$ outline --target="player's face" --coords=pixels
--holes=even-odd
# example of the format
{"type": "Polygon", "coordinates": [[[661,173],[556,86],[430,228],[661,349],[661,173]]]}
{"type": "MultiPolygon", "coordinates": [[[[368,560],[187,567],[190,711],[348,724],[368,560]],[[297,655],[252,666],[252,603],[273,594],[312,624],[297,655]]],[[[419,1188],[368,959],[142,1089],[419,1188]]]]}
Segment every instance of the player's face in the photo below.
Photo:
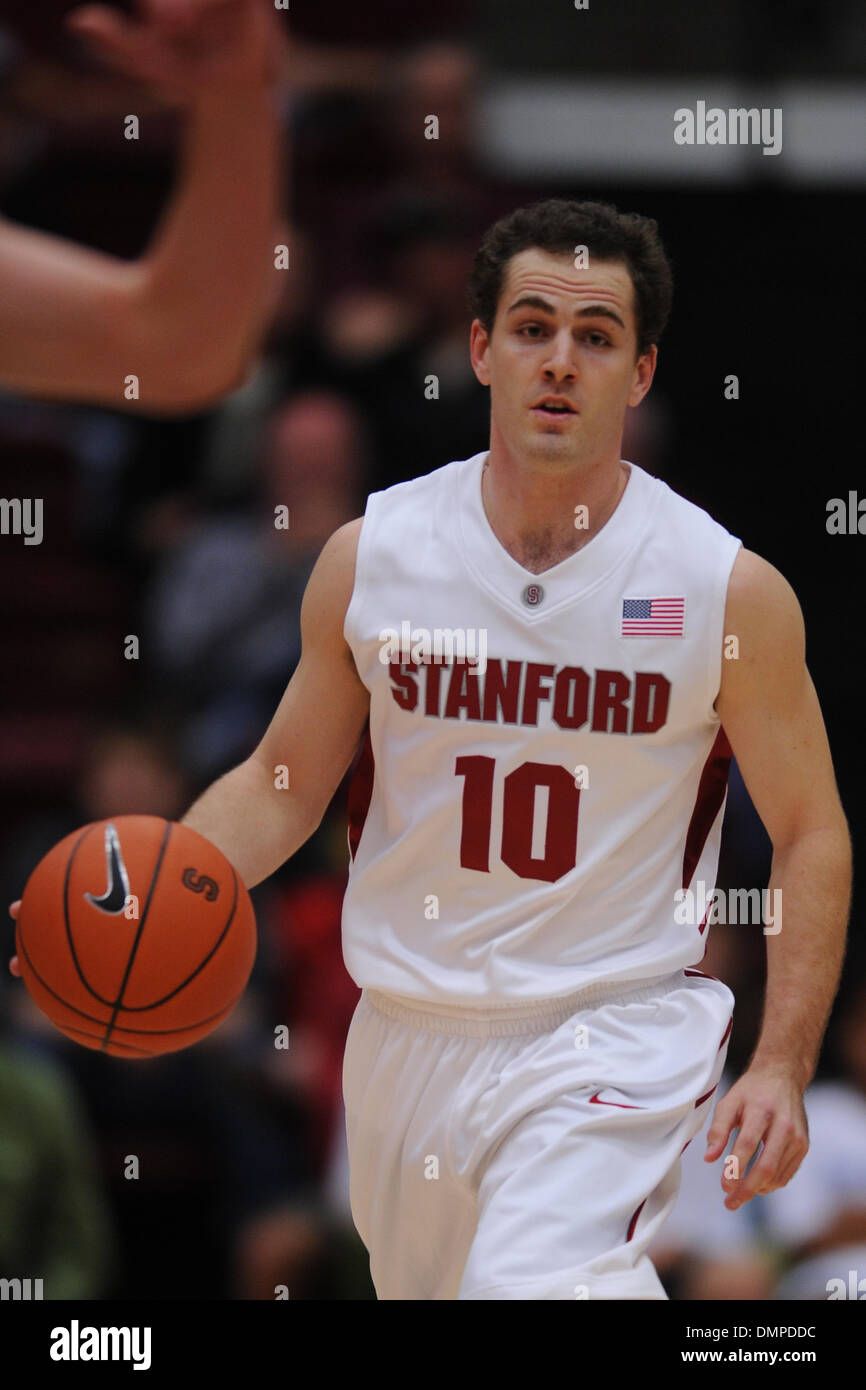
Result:
{"type": "Polygon", "coordinates": [[[509,261],[492,331],[488,334],[477,320],[473,323],[471,349],[476,376],[491,388],[492,443],[516,456],[565,463],[619,458],[626,407],[638,404],[649,388],[655,367],[656,347],[638,358],[633,282],[625,265],[597,260],[585,269],[575,269],[573,257],[530,248],[509,261]]]}

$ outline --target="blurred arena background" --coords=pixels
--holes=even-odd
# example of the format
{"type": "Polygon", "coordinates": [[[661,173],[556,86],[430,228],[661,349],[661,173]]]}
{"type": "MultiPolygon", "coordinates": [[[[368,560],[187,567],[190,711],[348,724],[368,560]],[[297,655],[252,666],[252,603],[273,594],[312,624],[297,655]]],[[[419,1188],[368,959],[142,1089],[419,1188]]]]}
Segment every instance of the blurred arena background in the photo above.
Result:
{"type": "MultiPolygon", "coordinates": [[[[541,196],[600,196],[657,218],[676,270],[674,312],[651,397],[634,415],[624,454],[665,479],[780,568],[798,592],[807,622],[809,664],[825,710],[844,805],[856,837],[865,798],[859,761],[863,699],[862,539],[826,533],[826,503],[862,485],[866,13],[856,1],[709,0],[636,6],[615,0],[578,12],[568,0],[333,3],[323,8],[295,0],[284,108],[291,270],[275,273],[274,313],[264,353],[247,383],[207,413],[158,418],[0,396],[2,494],[44,497],[45,537],[37,548],[5,535],[0,543],[4,681],[0,727],[0,902],[13,901],[40,856],[73,827],[110,814],[148,812],[176,819],[208,782],[247,755],[259,738],[298,659],[298,602],[318,551],[334,528],[362,511],[367,493],[485,448],[488,400],[469,370],[464,286],[477,238],[495,216],[541,196]],[[677,147],[672,111],[697,103],[782,108],[784,149],[677,147]],[[274,504],[290,507],[290,529],[274,531],[274,504]],[[739,376],[740,399],[724,399],[727,375],[739,376]],[[439,400],[424,399],[428,374],[439,376],[439,400]],[[128,635],[140,637],[140,658],[124,659],[128,635]],[[439,117],[439,140],[424,138],[427,116],[439,117]]],[[[44,1025],[6,969],[14,934],[6,922],[0,1002],[0,1276],[44,1277],[47,1298],[271,1299],[280,1283],[297,1299],[372,1299],[365,1255],[348,1213],[341,1101],[342,1046],[358,993],[341,963],[339,916],[347,865],[344,788],[318,834],[254,895],[262,941],[252,986],[228,1025],[195,1049],[135,1067],[76,1047],[44,1025]],[[274,1027],[289,1024],[290,1050],[274,1049],[274,1027]],[[138,1181],[124,1175],[131,1154],[141,1159],[138,1181]]],[[[849,958],[818,1076],[806,1097],[813,1148],[789,1188],[730,1214],[698,1141],[685,1154],[682,1196],[654,1255],[673,1299],[825,1299],[829,1277],[866,1276],[866,966],[855,899],[849,958]]],[[[146,245],[171,183],[178,125],[169,111],[150,110],[137,143],[120,138],[122,116],[143,102],[82,57],[61,29],[68,3],[0,0],[0,210],[7,217],[128,257],[146,245]]],[[[714,926],[704,967],[729,982],[737,997],[729,1082],[748,1061],[761,1014],[764,940],[758,928],[714,926]]],[[[733,767],[719,886],[762,887],[769,877],[770,845],[733,767]]]]}

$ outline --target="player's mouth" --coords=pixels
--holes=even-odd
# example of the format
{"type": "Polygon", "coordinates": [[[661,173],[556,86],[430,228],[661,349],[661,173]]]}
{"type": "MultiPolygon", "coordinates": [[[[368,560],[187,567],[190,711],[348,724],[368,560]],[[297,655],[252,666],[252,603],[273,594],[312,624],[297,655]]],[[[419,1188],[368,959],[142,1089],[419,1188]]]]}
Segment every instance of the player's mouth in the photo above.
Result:
{"type": "Polygon", "coordinates": [[[531,409],[533,414],[540,418],[551,419],[564,419],[580,414],[577,406],[567,398],[555,396],[547,396],[536,402],[531,409]]]}

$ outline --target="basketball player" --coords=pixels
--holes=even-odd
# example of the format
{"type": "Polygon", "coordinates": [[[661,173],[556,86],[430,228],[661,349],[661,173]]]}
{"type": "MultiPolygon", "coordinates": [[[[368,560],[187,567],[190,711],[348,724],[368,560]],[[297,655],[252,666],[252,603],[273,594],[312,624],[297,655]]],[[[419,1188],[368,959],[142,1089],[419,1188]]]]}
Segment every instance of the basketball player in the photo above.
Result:
{"type": "Polygon", "coordinates": [[[515,212],[487,232],[473,271],[472,366],[491,394],[490,450],[370,496],[364,517],[339,529],[322,550],[302,603],[303,656],[259,748],[203,794],[184,819],[226,852],[250,887],[264,879],[311,836],[362,743],[350,793],[350,876],[343,917],[345,962],[363,992],[349,1029],[343,1070],[352,1208],[380,1299],[664,1299],[666,1294],[646,1252],[677,1196],[681,1152],[704,1126],[724,1066],[732,1024],[732,991],[702,970],[732,750],[775,848],[771,886],[783,891],[783,930],[768,936],[769,979],[762,1033],[749,1067],[716,1107],[704,1158],[716,1161],[738,1130],[720,1198],[731,1210],[790,1181],[808,1148],[802,1093],[813,1074],[841,966],[850,881],[850,845],[818,701],[804,661],[803,619],[786,580],[707,514],[620,454],[625,416],[649,392],[671,297],[671,273],[653,221],[599,204],[553,201],[515,212]],[[676,913],[685,888],[698,895],[689,922],[676,913]]]}
{"type": "Polygon", "coordinates": [[[186,151],[179,185],[160,228],[142,258],[130,263],[9,222],[0,222],[0,384],[13,390],[48,397],[167,412],[202,408],[242,382],[272,295],[278,174],[278,113],[272,88],[281,31],[268,0],[139,0],[135,17],[101,5],[74,10],[69,23],[117,70],[186,106],[186,151]],[[130,403],[123,393],[127,374],[140,378],[140,398],[130,403]]]}

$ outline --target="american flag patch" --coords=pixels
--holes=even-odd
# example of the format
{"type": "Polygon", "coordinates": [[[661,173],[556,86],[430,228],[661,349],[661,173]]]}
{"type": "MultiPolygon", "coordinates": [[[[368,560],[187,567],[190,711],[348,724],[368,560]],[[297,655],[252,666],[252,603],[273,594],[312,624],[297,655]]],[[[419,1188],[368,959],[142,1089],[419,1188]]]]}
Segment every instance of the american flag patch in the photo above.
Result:
{"type": "Polygon", "coordinates": [[[622,599],[621,636],[659,636],[682,637],[684,632],[685,597],[632,598],[622,599]]]}

